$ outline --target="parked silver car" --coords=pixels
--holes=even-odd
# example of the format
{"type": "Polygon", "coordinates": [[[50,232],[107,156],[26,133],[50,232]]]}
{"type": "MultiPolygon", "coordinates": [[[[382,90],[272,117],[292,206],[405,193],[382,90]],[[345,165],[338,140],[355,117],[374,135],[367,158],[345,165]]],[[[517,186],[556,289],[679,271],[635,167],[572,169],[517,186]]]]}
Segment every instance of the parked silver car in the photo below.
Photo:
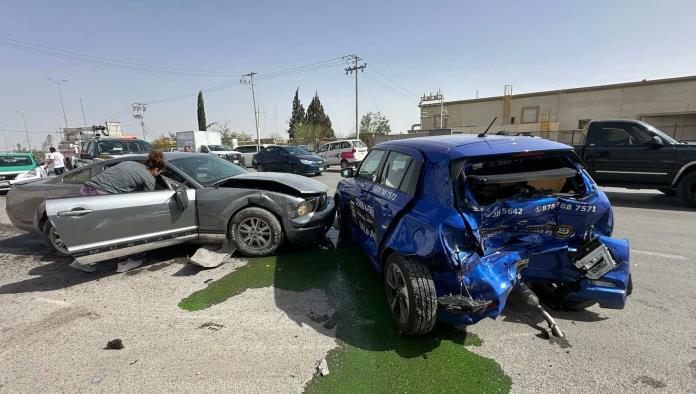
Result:
{"type": "Polygon", "coordinates": [[[91,263],[184,242],[222,243],[227,238],[233,241],[241,253],[248,256],[262,256],[274,253],[285,239],[294,244],[309,244],[318,242],[333,223],[334,215],[334,202],[326,197],[327,187],[320,182],[301,176],[283,173],[250,173],[238,166],[212,155],[188,153],[165,153],[166,166],[158,180],[158,191],[81,197],[78,192],[83,183],[104,169],[126,160],[144,161],[147,156],[131,156],[92,164],[56,177],[16,186],[7,196],[6,210],[13,224],[20,229],[44,234],[50,244],[60,253],[74,256],[80,263],[91,263]]]}

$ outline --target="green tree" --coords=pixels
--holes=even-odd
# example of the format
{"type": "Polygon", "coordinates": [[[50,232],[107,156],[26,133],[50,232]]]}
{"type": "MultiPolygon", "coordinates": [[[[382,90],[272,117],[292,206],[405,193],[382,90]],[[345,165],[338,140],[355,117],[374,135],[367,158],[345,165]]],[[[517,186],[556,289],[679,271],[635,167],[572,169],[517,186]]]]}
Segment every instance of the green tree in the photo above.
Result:
{"type": "Polygon", "coordinates": [[[199,91],[197,101],[197,110],[198,126],[198,130],[203,131],[207,130],[206,116],[205,113],[204,102],[203,98],[202,91],[199,91]]]}
{"type": "Polygon", "coordinates": [[[391,133],[391,129],[389,124],[389,120],[380,112],[369,112],[361,117],[360,128],[360,134],[369,134],[386,135],[391,133]]]}
{"type": "Polygon", "coordinates": [[[176,146],[176,139],[169,138],[171,137],[169,136],[160,136],[156,138],[151,142],[152,147],[159,150],[174,147],[176,146]]]}
{"type": "Polygon", "coordinates": [[[292,105],[292,110],[291,117],[289,123],[289,128],[288,130],[289,138],[296,138],[295,135],[296,130],[305,122],[306,115],[305,110],[298,97],[299,91],[299,86],[295,93],[292,105]]]}
{"type": "Polygon", "coordinates": [[[318,129],[320,134],[320,138],[334,138],[334,133],[330,119],[326,114],[319,98],[318,93],[315,92],[315,95],[307,109],[306,118],[305,122],[309,125],[312,125],[318,129]]]}
{"type": "Polygon", "coordinates": [[[211,124],[216,128],[212,131],[217,131],[221,133],[221,138],[222,144],[231,147],[233,146],[233,140],[236,139],[238,143],[248,141],[253,141],[252,136],[244,132],[232,131],[229,126],[229,121],[222,124],[216,122],[211,124]]]}

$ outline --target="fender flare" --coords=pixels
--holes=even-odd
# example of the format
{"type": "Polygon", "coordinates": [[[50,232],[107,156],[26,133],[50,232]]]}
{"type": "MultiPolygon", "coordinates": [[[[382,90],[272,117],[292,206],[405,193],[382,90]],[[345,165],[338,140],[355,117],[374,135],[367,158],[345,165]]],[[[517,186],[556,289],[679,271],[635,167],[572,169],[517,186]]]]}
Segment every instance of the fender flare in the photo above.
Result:
{"type": "Polygon", "coordinates": [[[674,187],[676,186],[680,178],[688,169],[693,167],[696,166],[696,161],[691,161],[682,166],[675,176],[672,181],[671,186],[674,187]]]}

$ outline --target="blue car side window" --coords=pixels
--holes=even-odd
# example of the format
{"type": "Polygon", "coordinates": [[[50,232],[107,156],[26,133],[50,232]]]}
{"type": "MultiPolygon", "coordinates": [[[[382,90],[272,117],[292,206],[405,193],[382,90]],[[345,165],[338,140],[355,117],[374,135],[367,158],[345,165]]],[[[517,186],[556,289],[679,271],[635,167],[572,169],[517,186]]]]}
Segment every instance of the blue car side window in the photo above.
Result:
{"type": "Polygon", "coordinates": [[[364,160],[359,169],[357,177],[372,182],[376,182],[379,168],[382,160],[386,152],[382,150],[373,149],[364,160]]]}

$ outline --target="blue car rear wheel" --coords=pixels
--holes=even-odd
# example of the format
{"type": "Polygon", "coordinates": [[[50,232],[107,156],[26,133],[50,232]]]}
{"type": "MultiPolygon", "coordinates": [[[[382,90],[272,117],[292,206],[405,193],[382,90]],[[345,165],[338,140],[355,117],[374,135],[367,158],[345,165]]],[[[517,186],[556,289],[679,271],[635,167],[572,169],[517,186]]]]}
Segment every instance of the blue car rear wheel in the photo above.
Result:
{"type": "Polygon", "coordinates": [[[437,299],[434,282],[428,268],[421,263],[408,257],[393,253],[387,259],[384,272],[384,282],[385,292],[389,308],[394,322],[401,334],[406,335],[415,335],[426,334],[432,331],[436,321],[437,299]]]}

